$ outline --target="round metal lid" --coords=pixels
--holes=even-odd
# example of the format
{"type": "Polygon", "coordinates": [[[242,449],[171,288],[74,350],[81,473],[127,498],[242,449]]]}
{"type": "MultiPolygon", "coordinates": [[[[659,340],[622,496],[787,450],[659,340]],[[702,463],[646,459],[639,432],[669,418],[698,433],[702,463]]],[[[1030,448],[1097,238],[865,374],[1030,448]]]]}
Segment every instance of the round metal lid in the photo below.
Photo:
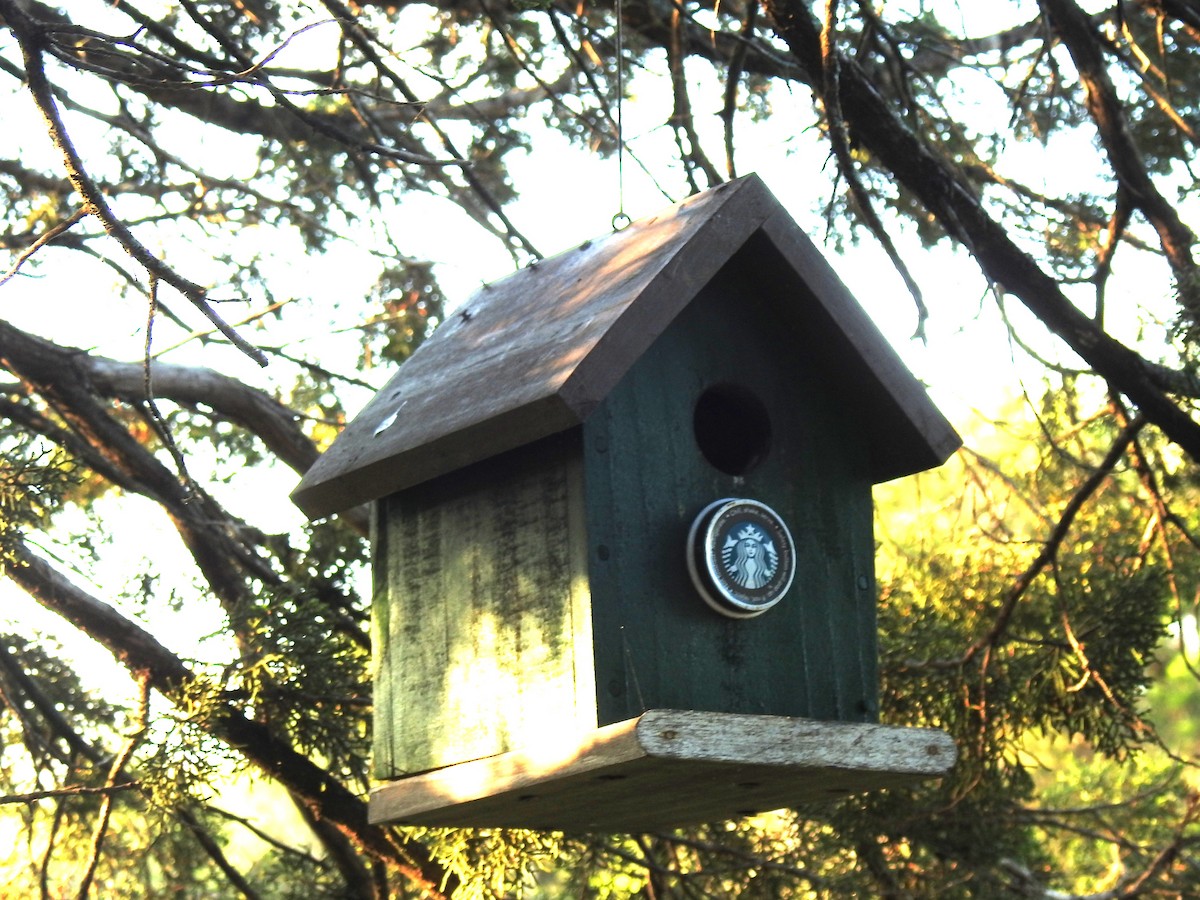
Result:
{"type": "Polygon", "coordinates": [[[704,601],[716,611],[733,618],[747,618],[759,615],[779,602],[791,586],[795,573],[795,547],[791,534],[781,517],[765,504],[749,499],[726,498],[714,502],[701,511],[693,522],[688,536],[687,563],[692,580],[704,601]]]}

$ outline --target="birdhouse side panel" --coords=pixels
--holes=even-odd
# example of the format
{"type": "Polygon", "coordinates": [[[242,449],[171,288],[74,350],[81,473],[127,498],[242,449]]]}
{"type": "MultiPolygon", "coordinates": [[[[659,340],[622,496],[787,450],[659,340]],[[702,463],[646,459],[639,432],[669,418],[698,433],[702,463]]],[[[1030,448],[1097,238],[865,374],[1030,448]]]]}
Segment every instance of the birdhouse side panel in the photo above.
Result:
{"type": "Polygon", "coordinates": [[[841,398],[838,383],[804,357],[796,334],[773,313],[770,293],[747,290],[749,277],[733,268],[709,284],[633,368],[584,426],[585,457],[599,716],[602,724],[634,716],[648,708],[674,708],[863,721],[876,718],[877,695],[873,526],[868,447],[855,423],[856,410],[841,398]],[[702,601],[687,571],[690,527],[704,508],[721,498],[746,498],[769,505],[784,520],[795,541],[795,579],[777,605],[754,618],[729,618],[702,601]]]}
{"type": "Polygon", "coordinates": [[[594,683],[583,534],[581,469],[577,433],[569,433],[496,457],[380,501],[375,612],[376,717],[374,747],[377,778],[391,778],[505,752],[550,734],[572,734],[595,728],[594,683]]]}

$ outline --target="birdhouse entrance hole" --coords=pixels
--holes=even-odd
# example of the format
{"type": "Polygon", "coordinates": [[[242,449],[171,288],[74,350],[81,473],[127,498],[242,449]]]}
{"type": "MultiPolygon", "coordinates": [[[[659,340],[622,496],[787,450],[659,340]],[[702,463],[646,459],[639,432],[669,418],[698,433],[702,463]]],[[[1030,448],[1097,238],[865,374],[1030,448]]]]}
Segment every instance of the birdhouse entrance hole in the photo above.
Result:
{"type": "Polygon", "coordinates": [[[693,426],[697,444],[705,459],[718,470],[726,474],[740,476],[747,474],[766,458],[771,446],[772,430],[770,416],[764,403],[750,390],[740,385],[726,383],[714,385],[703,392],[696,402],[693,418],[693,426]]]}

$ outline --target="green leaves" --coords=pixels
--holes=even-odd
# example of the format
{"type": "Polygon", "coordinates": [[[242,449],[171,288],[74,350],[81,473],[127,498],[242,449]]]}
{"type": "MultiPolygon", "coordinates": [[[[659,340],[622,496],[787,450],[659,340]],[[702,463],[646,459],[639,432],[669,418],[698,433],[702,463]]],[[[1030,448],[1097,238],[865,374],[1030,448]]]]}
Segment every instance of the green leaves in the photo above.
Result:
{"type": "MultiPolygon", "coordinates": [[[[945,785],[907,795],[903,801],[928,810],[928,817],[913,815],[910,839],[965,861],[980,850],[984,878],[1043,880],[1083,893],[1101,889],[1100,874],[1115,853],[1129,879],[1152,862],[1124,830],[1158,829],[1157,846],[1189,811],[1189,779],[1172,777],[1169,753],[1191,754],[1191,742],[1166,739],[1156,726],[1149,699],[1164,702],[1163,687],[1151,692],[1164,660],[1181,676],[1178,645],[1166,642],[1182,603],[1191,608],[1200,549],[1165,517],[1192,514],[1194,486],[1164,492],[1142,466],[1161,452],[1159,438],[1144,434],[1083,503],[1049,563],[1018,596],[1013,594],[1014,578],[1037,556],[1075,492],[1091,479],[1119,430],[1111,414],[1080,415],[1082,399],[1069,383],[1048,392],[1034,422],[1008,416],[1008,434],[988,450],[999,463],[962,453],[954,465],[920,477],[924,512],[917,514],[912,494],[899,503],[910,528],[888,519],[888,500],[881,504],[883,530],[881,629],[885,719],[947,728],[961,750],[959,766],[945,785]],[[1043,434],[1040,454],[1022,459],[1016,452],[1029,427],[1043,434]],[[928,541],[929,522],[938,521],[941,540],[928,541]],[[1086,829],[1083,820],[1127,823],[1086,829]],[[1095,805],[1095,813],[1058,811],[1095,805]]],[[[886,796],[868,800],[867,822],[879,822],[892,801],[886,796]]],[[[1180,886],[1191,876],[1182,868],[1154,875],[1180,886]]],[[[1189,675],[1171,689],[1193,697],[1196,684],[1189,675]]]]}
{"type": "Polygon", "coordinates": [[[59,507],[66,492],[79,481],[75,467],[61,448],[53,447],[26,434],[0,434],[0,446],[5,446],[0,461],[0,553],[6,553],[5,544],[25,533],[47,527],[53,514],[59,507]]]}
{"type": "Polygon", "coordinates": [[[363,368],[369,368],[381,362],[398,364],[407,359],[444,317],[445,299],[429,264],[416,261],[384,269],[372,292],[373,305],[381,310],[368,319],[363,332],[363,368]]]}

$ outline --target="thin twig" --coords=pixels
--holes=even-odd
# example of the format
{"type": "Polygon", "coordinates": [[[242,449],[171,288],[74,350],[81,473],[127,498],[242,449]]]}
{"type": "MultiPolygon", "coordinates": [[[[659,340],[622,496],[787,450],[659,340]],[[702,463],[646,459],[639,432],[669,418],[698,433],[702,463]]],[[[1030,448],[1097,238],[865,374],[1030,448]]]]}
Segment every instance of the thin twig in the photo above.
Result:
{"type": "Polygon", "coordinates": [[[703,172],[708,188],[724,181],[703,150],[695,125],[685,71],[687,51],[683,11],[677,3],[672,9],[670,21],[670,40],[667,46],[668,62],[674,102],[671,120],[676,141],[690,186],[694,192],[702,189],[693,176],[697,170],[703,172]]]}
{"type": "MultiPolygon", "coordinates": [[[[381,79],[389,81],[409,103],[422,105],[420,99],[394,69],[387,64],[374,45],[376,39],[360,25],[357,16],[340,0],[322,0],[322,3],[341,24],[343,33],[375,68],[381,79]]],[[[542,255],[523,233],[518,230],[493,194],[466,164],[466,159],[457,149],[447,133],[426,111],[422,110],[420,117],[434,132],[451,158],[461,164],[460,172],[470,187],[494,216],[501,222],[510,241],[519,246],[527,253],[537,259],[541,259],[542,255]]]]}
{"type": "Polygon", "coordinates": [[[80,208],[67,219],[53,226],[26,248],[10,268],[0,279],[0,286],[2,286],[14,277],[25,262],[29,259],[42,247],[48,244],[67,231],[86,216],[86,211],[80,208]]]}
{"type": "Polygon", "coordinates": [[[1038,575],[1054,560],[1076,517],[1086,502],[1110,476],[1113,469],[1145,424],[1145,419],[1139,416],[1130,421],[1117,437],[1102,461],[1069,501],[1036,558],[1018,577],[1008,592],[990,629],[967,649],[959,664],[966,665],[982,651],[995,645],[1004,633],[1018,603],[1038,575]]]}
{"type": "Polygon", "coordinates": [[[87,786],[79,785],[14,794],[0,795],[0,805],[17,804],[27,805],[49,799],[57,799],[81,796],[88,796],[105,795],[130,790],[139,786],[137,782],[124,782],[115,784],[100,786],[87,786]]]}
{"type": "MultiPolygon", "coordinates": [[[[138,673],[139,697],[135,729],[128,737],[120,753],[114,758],[107,783],[108,787],[113,787],[131,759],[134,752],[148,729],[150,694],[150,674],[146,671],[138,673]]],[[[77,893],[78,900],[86,900],[92,885],[110,820],[113,803],[113,791],[104,793],[99,816],[94,832],[87,866],[77,893]]]]}
{"type": "Polygon", "coordinates": [[[874,209],[867,191],[858,175],[851,155],[846,123],[841,110],[840,55],[835,42],[836,36],[838,0],[826,0],[825,16],[820,35],[823,76],[822,98],[825,108],[832,148],[840,171],[845,178],[852,197],[868,229],[880,244],[904,282],[914,302],[917,313],[917,322],[914,337],[925,340],[925,324],[929,314],[920,289],[874,209]]]}
{"type": "Polygon", "coordinates": [[[268,358],[236,333],[212,308],[205,288],[183,277],[160,261],[133,235],[128,226],[114,213],[99,186],[91,177],[74,147],[59,112],[53,89],[46,74],[42,58],[46,40],[43,26],[29,18],[20,6],[10,0],[0,0],[0,10],[20,46],[25,67],[27,85],[56,145],[64,160],[68,179],[84,201],[84,210],[98,219],[104,228],[147,272],[156,276],[180,292],[199,310],[241,351],[260,365],[267,366],[268,358]]]}
{"type": "MultiPolygon", "coordinates": [[[[150,358],[157,359],[195,340],[203,340],[218,332],[216,328],[194,330],[186,336],[164,348],[154,351],[150,358]]],[[[263,309],[249,314],[242,318],[229,323],[234,327],[240,327],[258,320],[276,311],[297,299],[297,297],[293,297],[286,300],[275,302],[263,309]]],[[[159,306],[156,298],[155,307],[159,306]]]]}
{"type": "Polygon", "coordinates": [[[970,645],[959,657],[943,659],[904,661],[893,670],[897,674],[913,674],[926,671],[942,671],[963,668],[984,653],[982,667],[987,669],[988,653],[1001,641],[1019,602],[1039,574],[1053,562],[1076,517],[1086,502],[1111,475],[1113,469],[1146,423],[1146,418],[1138,416],[1126,424],[1101,462],[1070,499],[1037,556],[1017,577],[1004,598],[990,628],[970,645]]]}
{"type": "Polygon", "coordinates": [[[247,900],[259,900],[260,895],[249,883],[246,879],[230,862],[218,842],[203,826],[200,820],[187,808],[178,808],[175,812],[176,817],[182,822],[214,864],[225,876],[232,886],[247,900]]]}
{"type": "Polygon", "coordinates": [[[737,106],[738,88],[744,69],[747,53],[752,41],[760,7],[758,3],[749,3],[746,7],[740,35],[744,40],[736,45],[730,57],[724,93],[724,103],[721,114],[724,125],[727,176],[731,179],[738,177],[734,155],[734,123],[737,106]]]}
{"type": "Polygon", "coordinates": [[[150,280],[149,302],[145,333],[143,368],[143,383],[144,393],[143,402],[153,426],[174,461],[182,483],[186,492],[185,500],[196,495],[197,487],[187,470],[186,460],[172,434],[169,426],[158,407],[154,396],[152,372],[152,356],[153,326],[157,310],[158,278],[151,273],[150,280]]]}

